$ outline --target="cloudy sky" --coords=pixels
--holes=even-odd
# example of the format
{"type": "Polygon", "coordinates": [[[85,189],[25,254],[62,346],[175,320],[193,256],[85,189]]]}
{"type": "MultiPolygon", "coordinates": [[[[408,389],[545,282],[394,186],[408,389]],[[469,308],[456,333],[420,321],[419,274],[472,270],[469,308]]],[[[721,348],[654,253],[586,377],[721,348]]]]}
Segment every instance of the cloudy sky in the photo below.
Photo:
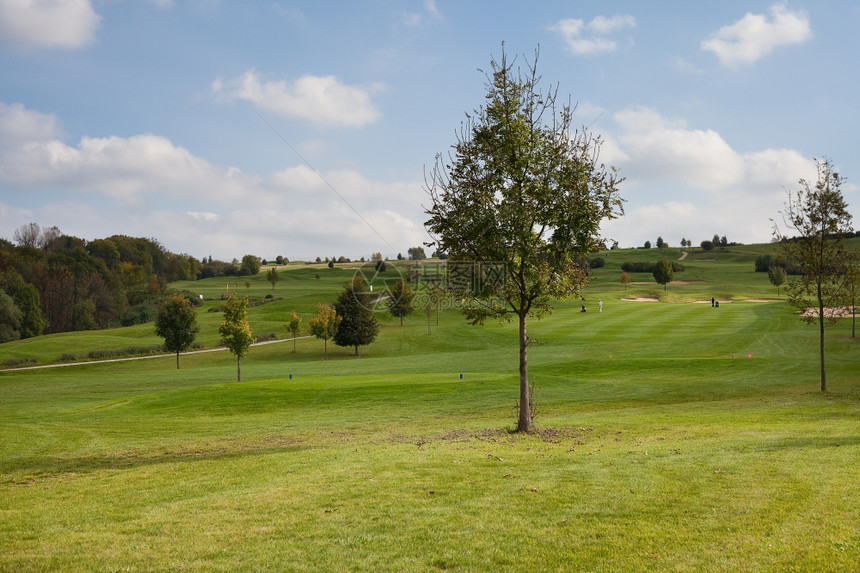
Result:
{"type": "Polygon", "coordinates": [[[483,104],[484,73],[505,42],[507,54],[531,57],[540,45],[539,71],[578,104],[575,121],[605,138],[601,159],[622,170],[626,216],[603,226],[603,234],[626,248],[661,238],[675,246],[685,237],[697,243],[716,234],[737,242],[766,242],[789,190],[803,177],[814,178],[813,158],[828,157],[848,180],[843,192],[860,227],[860,116],[857,112],[860,6],[853,0],[733,1],[709,2],[437,0],[320,1],[116,0],[0,0],[0,236],[11,240],[15,229],[30,221],[90,240],[116,234],[156,238],[171,251],[230,260],[251,253],[264,258],[395,255],[428,240],[423,225],[423,170],[450,148],[465,113],[483,104]]]}

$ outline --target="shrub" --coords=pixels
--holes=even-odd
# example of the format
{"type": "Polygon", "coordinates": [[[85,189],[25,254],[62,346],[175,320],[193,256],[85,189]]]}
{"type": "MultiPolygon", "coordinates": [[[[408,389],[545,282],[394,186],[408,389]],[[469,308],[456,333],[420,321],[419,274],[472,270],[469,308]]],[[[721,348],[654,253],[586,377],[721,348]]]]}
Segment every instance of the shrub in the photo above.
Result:
{"type": "Polygon", "coordinates": [[[710,251],[714,249],[714,243],[711,241],[705,240],[700,243],[701,248],[705,251],[710,251]]]}
{"type": "MultiPolygon", "coordinates": [[[[633,272],[640,273],[653,273],[657,268],[658,263],[648,262],[628,262],[623,263],[621,267],[622,271],[629,273],[633,272]]],[[[672,262],[671,264],[673,272],[681,272],[685,271],[684,265],[678,262],[672,262]]]]}
{"type": "Polygon", "coordinates": [[[22,357],[20,358],[10,358],[3,361],[3,366],[12,367],[16,367],[23,366],[29,364],[37,364],[37,359],[33,357],[22,357]]]}
{"type": "Polygon", "coordinates": [[[163,345],[153,345],[149,346],[133,346],[116,349],[90,351],[87,355],[88,358],[97,360],[115,358],[120,358],[132,356],[144,356],[163,353],[166,351],[163,345]]]}

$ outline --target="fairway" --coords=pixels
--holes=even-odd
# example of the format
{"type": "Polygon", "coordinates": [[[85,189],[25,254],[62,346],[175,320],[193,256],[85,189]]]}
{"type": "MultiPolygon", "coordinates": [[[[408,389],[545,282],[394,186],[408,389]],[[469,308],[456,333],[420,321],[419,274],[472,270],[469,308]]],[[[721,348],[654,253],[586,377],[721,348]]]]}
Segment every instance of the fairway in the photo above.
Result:
{"type": "MultiPolygon", "coordinates": [[[[177,371],[174,357],[0,373],[0,571],[857,571],[860,563],[860,349],[847,320],[827,329],[828,393],[818,391],[817,329],[800,323],[795,312],[750,265],[755,253],[690,254],[683,285],[620,284],[617,279],[622,261],[648,253],[607,253],[583,300],[559,303],[551,316],[530,322],[529,368],[535,387],[537,432],[516,435],[517,349],[516,324],[470,326],[455,309],[430,316],[416,311],[404,323],[382,314],[379,339],[359,352],[329,345],[329,360],[323,360],[322,341],[304,339],[253,347],[242,363],[243,382],[235,382],[235,358],[226,352],[183,355],[177,371]],[[724,296],[720,308],[696,302],[724,296]],[[633,298],[657,298],[664,302],[632,302],[633,298]]],[[[279,332],[294,307],[307,316],[318,301],[331,300],[351,270],[285,270],[276,290],[260,274],[248,290],[253,297],[274,292],[276,300],[249,310],[255,332],[279,332]]],[[[46,365],[62,352],[158,343],[150,324],[111,331],[51,336],[0,346],[0,358],[33,356],[46,365]]],[[[205,312],[218,301],[208,301],[200,315],[204,345],[213,348],[220,314],[205,312]]],[[[200,281],[208,299],[221,294],[214,281],[200,281]]]]}

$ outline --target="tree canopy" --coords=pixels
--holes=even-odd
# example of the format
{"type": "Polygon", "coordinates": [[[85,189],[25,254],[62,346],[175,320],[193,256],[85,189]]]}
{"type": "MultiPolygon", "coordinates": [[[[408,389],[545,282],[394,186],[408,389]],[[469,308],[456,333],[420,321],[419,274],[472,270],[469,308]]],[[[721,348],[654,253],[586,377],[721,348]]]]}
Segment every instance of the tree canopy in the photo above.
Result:
{"type": "Polygon", "coordinates": [[[317,338],[324,340],[324,358],[327,359],[327,341],[335,336],[342,318],[337,312],[334,306],[323,303],[318,303],[318,311],[316,316],[310,318],[308,322],[311,334],[317,338]]]}
{"type": "Polygon", "coordinates": [[[361,276],[357,275],[345,285],[334,306],[338,314],[342,319],[333,338],[335,343],[339,346],[352,346],[357,357],[359,346],[370,345],[375,339],[379,331],[379,325],[373,313],[371,300],[371,296],[361,276]]]}
{"type": "Polygon", "coordinates": [[[190,348],[200,330],[197,320],[197,313],[190,301],[184,295],[174,294],[165,299],[159,308],[155,323],[156,334],[165,340],[165,347],[168,351],[176,353],[176,367],[180,369],[179,354],[190,348]]]}
{"type": "Polygon", "coordinates": [[[667,284],[673,280],[674,274],[672,263],[665,259],[661,259],[657,264],[652,274],[656,282],[664,286],[665,291],[667,288],[667,284]]]}
{"type": "Polygon", "coordinates": [[[400,324],[403,325],[403,319],[415,310],[413,303],[415,293],[408,284],[401,280],[395,282],[394,286],[391,290],[388,302],[388,308],[392,316],[400,318],[400,324]]]}
{"type": "Polygon", "coordinates": [[[597,245],[600,221],[622,214],[622,203],[617,190],[623,178],[599,162],[600,139],[584,130],[572,130],[573,108],[558,99],[558,87],[542,88],[537,69],[538,54],[523,70],[508,61],[503,49],[500,61],[493,59],[487,78],[486,104],[468,114],[447,157],[439,154],[424,183],[429,199],[426,227],[439,251],[449,254],[449,279],[458,274],[448,285],[464,303],[465,316],[474,324],[491,317],[508,320],[515,316],[519,323],[519,370],[520,386],[518,430],[529,431],[533,424],[527,365],[527,317],[541,317],[552,310],[552,300],[578,295],[587,281],[588,270],[577,263],[597,245]]]}

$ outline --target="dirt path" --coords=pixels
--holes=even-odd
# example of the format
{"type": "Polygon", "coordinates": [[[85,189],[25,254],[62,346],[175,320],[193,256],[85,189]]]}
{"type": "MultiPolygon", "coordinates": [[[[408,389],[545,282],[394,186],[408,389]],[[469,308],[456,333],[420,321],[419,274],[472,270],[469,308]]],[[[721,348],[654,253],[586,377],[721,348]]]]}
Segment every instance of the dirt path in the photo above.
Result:
{"type": "Polygon", "coordinates": [[[688,256],[689,252],[687,251],[682,251],[681,255],[678,260],[683,260],[688,256]]]}

